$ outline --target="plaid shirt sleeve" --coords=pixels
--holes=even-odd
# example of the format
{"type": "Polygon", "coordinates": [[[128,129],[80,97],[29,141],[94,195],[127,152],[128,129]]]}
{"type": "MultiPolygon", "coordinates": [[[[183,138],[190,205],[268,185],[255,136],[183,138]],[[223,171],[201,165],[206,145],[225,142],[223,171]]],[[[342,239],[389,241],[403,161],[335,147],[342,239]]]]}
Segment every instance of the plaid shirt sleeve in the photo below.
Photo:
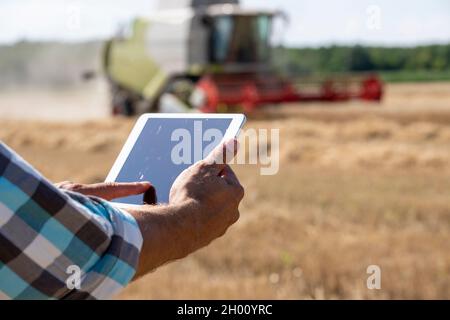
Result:
{"type": "Polygon", "coordinates": [[[105,299],[115,294],[131,280],[135,272],[142,243],[142,236],[134,218],[126,212],[112,206],[109,202],[93,197],[87,197],[77,193],[63,191],[55,187],[9,148],[0,142],[0,299],[105,299]]]}

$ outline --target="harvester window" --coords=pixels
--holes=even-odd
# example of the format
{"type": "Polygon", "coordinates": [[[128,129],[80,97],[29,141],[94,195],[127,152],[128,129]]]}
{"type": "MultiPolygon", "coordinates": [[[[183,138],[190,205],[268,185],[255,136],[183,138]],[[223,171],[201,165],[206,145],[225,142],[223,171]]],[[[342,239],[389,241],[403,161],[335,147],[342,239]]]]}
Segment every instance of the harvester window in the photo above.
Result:
{"type": "Polygon", "coordinates": [[[235,64],[244,63],[263,63],[268,61],[270,48],[271,21],[272,17],[267,15],[251,16],[236,16],[223,16],[215,17],[213,21],[211,36],[211,63],[231,63],[235,64]]]}
{"type": "Polygon", "coordinates": [[[215,24],[212,36],[213,48],[212,52],[213,56],[212,58],[213,62],[223,62],[226,60],[229,49],[229,45],[231,40],[231,34],[233,30],[233,18],[229,16],[218,17],[215,24]]]}

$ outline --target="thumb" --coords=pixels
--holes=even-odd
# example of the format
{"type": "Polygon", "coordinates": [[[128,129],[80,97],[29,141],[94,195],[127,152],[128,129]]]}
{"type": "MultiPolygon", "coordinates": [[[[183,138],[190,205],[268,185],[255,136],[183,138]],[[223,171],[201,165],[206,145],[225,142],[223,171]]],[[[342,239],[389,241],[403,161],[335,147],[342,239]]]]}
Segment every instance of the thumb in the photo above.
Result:
{"type": "Polygon", "coordinates": [[[224,168],[226,164],[231,162],[237,154],[239,148],[239,144],[237,139],[233,138],[224,141],[215,148],[211,152],[203,161],[209,165],[216,167],[219,172],[224,168]]]}

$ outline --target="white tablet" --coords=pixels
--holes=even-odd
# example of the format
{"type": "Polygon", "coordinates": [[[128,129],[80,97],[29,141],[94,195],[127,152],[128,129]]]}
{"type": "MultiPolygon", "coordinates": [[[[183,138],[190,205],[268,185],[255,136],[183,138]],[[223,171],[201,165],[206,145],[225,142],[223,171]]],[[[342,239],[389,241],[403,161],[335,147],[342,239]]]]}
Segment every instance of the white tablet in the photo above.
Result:
{"type": "MultiPolygon", "coordinates": [[[[245,121],[245,116],[241,114],[159,114],[143,114],[136,123],[106,179],[107,182],[123,182],[150,181],[155,188],[158,203],[167,203],[169,199],[169,191],[174,181],[181,172],[194,163],[205,158],[212,150],[224,140],[236,137],[245,121]]],[[[137,195],[113,200],[118,203],[129,205],[143,205],[143,195],[137,195]]]]}

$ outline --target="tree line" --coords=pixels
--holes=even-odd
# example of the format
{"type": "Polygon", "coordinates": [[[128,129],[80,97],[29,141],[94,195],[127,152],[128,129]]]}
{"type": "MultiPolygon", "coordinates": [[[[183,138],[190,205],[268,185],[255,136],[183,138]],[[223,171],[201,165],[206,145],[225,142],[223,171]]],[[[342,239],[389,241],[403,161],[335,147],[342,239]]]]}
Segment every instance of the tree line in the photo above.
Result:
{"type": "Polygon", "coordinates": [[[381,71],[392,72],[398,71],[417,72],[445,72],[450,71],[450,44],[445,45],[430,45],[414,47],[371,47],[358,45],[354,46],[333,46],[314,48],[279,48],[275,50],[275,61],[278,67],[290,74],[307,74],[339,72],[381,71]]]}

